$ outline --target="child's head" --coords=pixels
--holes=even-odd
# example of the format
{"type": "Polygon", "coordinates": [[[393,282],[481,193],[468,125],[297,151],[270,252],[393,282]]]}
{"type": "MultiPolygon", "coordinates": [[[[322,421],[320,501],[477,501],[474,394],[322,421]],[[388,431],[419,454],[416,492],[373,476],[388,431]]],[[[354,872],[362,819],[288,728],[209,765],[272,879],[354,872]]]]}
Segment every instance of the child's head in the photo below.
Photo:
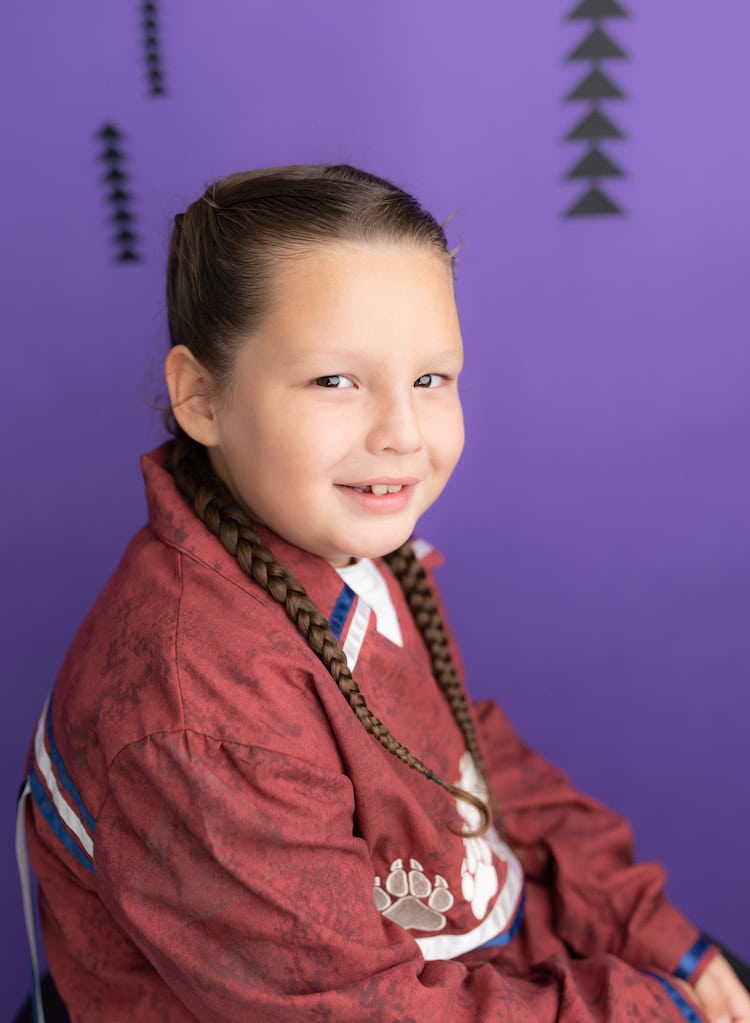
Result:
{"type": "Polygon", "coordinates": [[[384,555],[401,585],[428,650],[435,675],[481,773],[486,774],[467,702],[455,672],[443,624],[424,572],[407,542],[419,514],[438,496],[460,453],[464,435],[456,382],[463,358],[453,291],[452,259],[442,227],[412,197],[381,179],[350,167],[294,167],[235,174],[212,186],[176,220],[169,255],[167,297],[171,348],[166,368],[174,421],[170,468],[176,485],[200,519],[260,587],[269,593],[325,665],[364,728],[393,756],[480,810],[482,831],[490,820],[484,801],[437,777],[370,712],[324,615],[259,537],[254,524],[263,523],[293,543],[338,565],[354,557],[384,555]]]}
{"type": "Polygon", "coordinates": [[[169,257],[168,310],[172,346],[167,371],[175,418],[184,431],[209,450],[214,470],[253,515],[290,541],[339,565],[353,557],[383,555],[400,546],[411,534],[418,516],[436,499],[459,457],[463,438],[457,379],[462,360],[460,333],[453,294],[452,265],[443,230],[411,197],[382,180],[348,167],[292,167],[232,176],[212,187],[177,221],[169,257]]]}

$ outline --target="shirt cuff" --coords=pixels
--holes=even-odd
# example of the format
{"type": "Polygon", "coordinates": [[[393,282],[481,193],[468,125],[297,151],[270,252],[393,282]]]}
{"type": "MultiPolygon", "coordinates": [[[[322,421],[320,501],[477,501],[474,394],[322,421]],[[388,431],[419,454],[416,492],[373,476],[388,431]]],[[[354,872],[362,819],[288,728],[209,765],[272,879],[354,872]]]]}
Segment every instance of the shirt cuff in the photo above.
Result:
{"type": "Polygon", "coordinates": [[[702,935],[694,943],[681,959],[674,971],[675,976],[688,982],[694,984],[712,961],[721,950],[702,935]]]}

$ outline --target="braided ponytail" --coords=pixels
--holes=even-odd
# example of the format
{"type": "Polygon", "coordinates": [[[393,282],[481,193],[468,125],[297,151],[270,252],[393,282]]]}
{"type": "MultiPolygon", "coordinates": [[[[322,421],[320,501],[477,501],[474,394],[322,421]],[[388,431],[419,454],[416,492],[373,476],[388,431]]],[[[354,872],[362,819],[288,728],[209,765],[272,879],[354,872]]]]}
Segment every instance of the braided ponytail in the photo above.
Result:
{"type": "Polygon", "coordinates": [[[430,657],[434,676],[447,700],[455,720],[462,732],[467,748],[488,791],[490,787],[483,756],[478,741],[466,695],[457,675],[451,654],[444,624],[425,572],[418,560],[410,543],[407,543],[384,558],[401,586],[412,614],[421,633],[430,657]]]}
{"type": "MultiPolygon", "coordinates": [[[[176,427],[169,467],[177,487],[196,515],[237,561],[243,571],[284,608],[288,618],[325,666],[362,725],[384,748],[408,767],[439,785],[456,799],[466,801],[480,813],[480,825],[471,832],[450,823],[450,831],[472,837],[483,834],[490,825],[489,813],[485,803],[473,794],[441,779],[392,735],[386,726],[370,711],[362,694],[349,669],[345,655],[324,617],[301,585],[262,542],[247,515],[213,471],[205,449],[176,427]]],[[[466,737],[468,720],[474,748],[466,742],[480,769],[482,761],[464,701],[465,716],[461,719],[456,710],[459,700],[449,697],[454,716],[466,737]]],[[[403,547],[397,555],[409,561],[403,547]]],[[[433,666],[437,659],[428,643],[433,666]]],[[[448,684],[440,681],[443,691],[448,693],[448,684]]]]}

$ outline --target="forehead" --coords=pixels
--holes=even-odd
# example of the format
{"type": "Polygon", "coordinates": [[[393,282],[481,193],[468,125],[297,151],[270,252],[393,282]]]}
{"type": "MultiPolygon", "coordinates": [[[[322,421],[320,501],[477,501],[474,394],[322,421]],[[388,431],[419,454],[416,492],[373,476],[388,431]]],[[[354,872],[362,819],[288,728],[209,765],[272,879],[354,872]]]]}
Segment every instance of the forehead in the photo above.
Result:
{"type": "Polygon", "coordinates": [[[277,272],[281,277],[293,274],[297,276],[324,274],[338,274],[349,268],[355,273],[361,268],[377,269],[385,273],[392,268],[408,266],[415,270],[421,267],[442,267],[450,279],[452,262],[450,255],[435,248],[407,240],[394,239],[352,240],[341,239],[314,244],[290,251],[280,259],[277,272]]]}
{"type": "Polygon", "coordinates": [[[368,321],[381,330],[385,324],[400,322],[402,330],[428,327],[443,334],[458,332],[451,260],[448,254],[423,246],[398,242],[377,241],[372,243],[356,242],[326,243],[285,256],[277,261],[271,285],[266,327],[278,327],[304,320],[309,329],[317,323],[328,326],[357,320],[364,330],[368,321]]]}

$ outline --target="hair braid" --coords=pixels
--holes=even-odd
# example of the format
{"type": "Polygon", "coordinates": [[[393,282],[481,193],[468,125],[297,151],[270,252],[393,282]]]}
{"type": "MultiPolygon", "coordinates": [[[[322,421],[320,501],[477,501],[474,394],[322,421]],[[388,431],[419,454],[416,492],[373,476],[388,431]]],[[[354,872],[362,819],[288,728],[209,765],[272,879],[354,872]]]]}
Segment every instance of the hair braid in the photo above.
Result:
{"type": "Polygon", "coordinates": [[[211,468],[205,449],[177,427],[169,467],[176,485],[197,516],[238,562],[243,571],[284,608],[288,618],[323,663],[364,728],[390,753],[414,770],[440,785],[454,796],[472,804],[481,814],[481,824],[473,833],[448,825],[457,834],[480,835],[489,826],[489,815],[485,804],[472,794],[441,779],[392,735],[386,726],[370,711],[362,694],[349,669],[346,657],[325,618],[300,584],[263,543],[255,531],[249,518],[211,468]]]}
{"type": "Polygon", "coordinates": [[[385,558],[401,587],[416,623],[421,633],[429,654],[434,676],[447,700],[454,718],[462,733],[468,750],[491,796],[491,792],[483,755],[478,740],[466,695],[457,675],[451,654],[445,627],[426,574],[416,556],[411,544],[408,542],[385,558]]]}

